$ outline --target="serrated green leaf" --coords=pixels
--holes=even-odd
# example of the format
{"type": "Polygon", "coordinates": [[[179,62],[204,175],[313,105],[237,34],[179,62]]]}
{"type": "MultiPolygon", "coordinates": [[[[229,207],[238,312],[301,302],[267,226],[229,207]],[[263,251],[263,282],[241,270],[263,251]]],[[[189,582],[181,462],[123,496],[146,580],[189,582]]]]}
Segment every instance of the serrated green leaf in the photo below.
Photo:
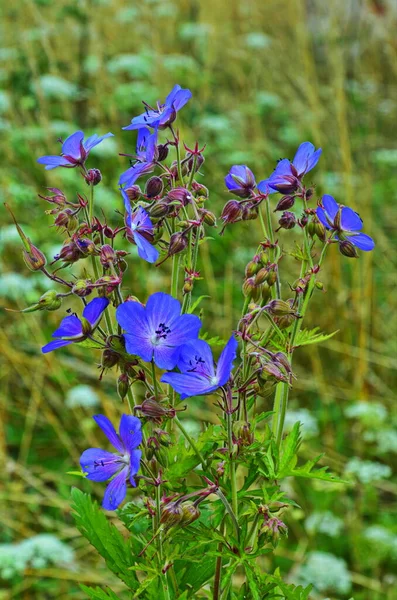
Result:
{"type": "Polygon", "coordinates": [[[280,479],[286,476],[285,473],[295,467],[297,460],[297,454],[301,443],[300,426],[300,422],[295,423],[295,424],[290,432],[283,441],[281,447],[279,464],[276,479],[280,479]]]}
{"type": "Polygon", "coordinates": [[[134,563],[134,558],[130,544],[123,537],[116,527],[109,522],[104,514],[99,508],[97,503],[93,501],[89,495],[82,492],[76,488],[72,488],[72,513],[77,527],[80,532],[96,549],[105,560],[108,568],[128,586],[131,590],[135,591],[139,584],[135,574],[130,568],[134,563]]]}
{"type": "Polygon", "coordinates": [[[86,586],[80,583],[80,588],[88,595],[91,600],[119,600],[118,596],[109,588],[105,591],[98,587],[95,588],[86,586]]]}
{"type": "Polygon", "coordinates": [[[297,468],[293,468],[287,471],[284,475],[284,477],[291,476],[314,479],[336,483],[340,483],[347,484],[352,483],[347,480],[342,479],[336,476],[329,472],[327,466],[322,467],[313,471],[313,467],[320,461],[324,454],[321,454],[314,459],[309,461],[302,466],[297,468]]]}
{"type": "Polygon", "coordinates": [[[210,338],[208,338],[208,333],[206,332],[203,334],[201,334],[199,339],[205,340],[210,346],[224,346],[226,343],[226,341],[222,339],[217,336],[210,338]]]}
{"type": "Polygon", "coordinates": [[[195,309],[199,306],[202,300],[206,298],[210,298],[210,296],[208,295],[202,295],[195,301],[189,309],[188,312],[189,314],[194,313],[195,309]]]}
{"type": "Polygon", "coordinates": [[[337,330],[330,334],[326,334],[319,332],[319,327],[310,330],[306,329],[301,330],[296,337],[294,344],[294,348],[306,345],[321,343],[333,337],[340,330],[337,330]]]}

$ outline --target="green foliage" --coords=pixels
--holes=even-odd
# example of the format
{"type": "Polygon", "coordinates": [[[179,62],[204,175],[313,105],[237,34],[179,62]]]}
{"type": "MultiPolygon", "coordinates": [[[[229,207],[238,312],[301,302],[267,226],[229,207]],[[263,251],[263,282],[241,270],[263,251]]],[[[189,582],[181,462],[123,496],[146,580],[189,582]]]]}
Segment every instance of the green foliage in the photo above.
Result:
{"type": "Polygon", "coordinates": [[[330,334],[319,333],[319,327],[314,327],[316,328],[310,330],[306,329],[301,330],[298,334],[296,338],[294,343],[294,347],[297,348],[303,346],[314,344],[321,343],[330,339],[340,330],[338,330],[330,334]]]}
{"type": "Polygon", "coordinates": [[[80,586],[82,590],[86,593],[91,600],[120,600],[118,597],[111,589],[107,588],[106,591],[98,587],[95,588],[86,586],[81,584],[80,586]]]}

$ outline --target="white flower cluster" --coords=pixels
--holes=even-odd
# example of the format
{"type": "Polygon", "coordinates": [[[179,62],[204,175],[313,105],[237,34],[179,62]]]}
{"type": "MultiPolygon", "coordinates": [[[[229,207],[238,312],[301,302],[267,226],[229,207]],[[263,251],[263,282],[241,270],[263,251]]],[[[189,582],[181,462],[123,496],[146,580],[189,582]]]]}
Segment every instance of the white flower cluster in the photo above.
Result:
{"type": "Polygon", "coordinates": [[[302,425],[301,431],[303,438],[309,438],[317,436],[319,432],[318,424],[317,420],[309,410],[305,408],[294,410],[289,410],[286,415],[285,423],[285,427],[286,431],[290,431],[295,423],[299,421],[302,425]]]}
{"type": "Polygon", "coordinates": [[[345,474],[354,474],[360,482],[366,484],[390,477],[392,473],[390,466],[374,461],[361,460],[360,458],[354,456],[345,466],[345,474]]]}
{"type": "Polygon", "coordinates": [[[297,583],[304,585],[312,583],[315,589],[321,593],[331,592],[341,594],[346,594],[350,591],[352,583],[350,575],[345,561],[329,553],[323,552],[311,552],[308,556],[306,563],[300,567],[297,576],[297,583]]]}
{"type": "Polygon", "coordinates": [[[335,538],[339,536],[343,529],[344,525],[344,521],[329,511],[324,512],[313,512],[305,521],[305,528],[309,534],[321,533],[335,538]]]}

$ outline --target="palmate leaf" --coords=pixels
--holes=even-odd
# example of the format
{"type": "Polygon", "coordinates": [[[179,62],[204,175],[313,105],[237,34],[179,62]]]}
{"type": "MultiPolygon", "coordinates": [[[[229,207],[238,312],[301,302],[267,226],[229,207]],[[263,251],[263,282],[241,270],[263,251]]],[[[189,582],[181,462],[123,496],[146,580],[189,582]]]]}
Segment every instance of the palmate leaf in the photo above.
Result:
{"type": "Polygon", "coordinates": [[[296,337],[294,344],[294,348],[306,345],[321,343],[333,337],[339,330],[334,331],[333,333],[327,334],[323,333],[319,331],[319,327],[310,330],[306,329],[301,330],[296,337]]]}
{"type": "Polygon", "coordinates": [[[290,476],[321,480],[336,483],[350,484],[351,482],[347,480],[340,478],[328,471],[328,467],[326,466],[313,470],[315,466],[322,458],[325,454],[320,454],[314,459],[306,462],[303,466],[291,469],[285,476],[290,476]]]}
{"type": "Polygon", "coordinates": [[[100,555],[104,558],[109,569],[133,591],[135,591],[139,584],[137,577],[131,568],[135,561],[130,543],[124,539],[120,532],[108,520],[105,515],[89,495],[82,492],[76,488],[72,488],[72,507],[73,515],[77,528],[84,537],[93,545],[100,555]]]}
{"type": "Polygon", "coordinates": [[[106,591],[98,587],[95,588],[86,586],[82,584],[80,584],[81,589],[88,595],[91,600],[120,600],[116,594],[109,588],[106,589],[106,591]]]}

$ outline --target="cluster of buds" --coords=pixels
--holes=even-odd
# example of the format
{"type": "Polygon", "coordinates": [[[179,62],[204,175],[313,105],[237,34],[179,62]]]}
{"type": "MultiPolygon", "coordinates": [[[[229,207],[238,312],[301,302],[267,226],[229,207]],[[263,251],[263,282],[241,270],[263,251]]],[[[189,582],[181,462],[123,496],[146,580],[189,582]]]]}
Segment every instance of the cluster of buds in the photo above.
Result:
{"type": "Polygon", "coordinates": [[[195,501],[188,500],[182,501],[182,499],[169,503],[162,507],[160,521],[166,530],[176,526],[183,527],[187,526],[199,518],[201,513],[198,507],[201,497],[195,501]]]}
{"type": "Polygon", "coordinates": [[[273,384],[282,381],[291,384],[292,380],[294,376],[289,362],[285,354],[281,352],[273,353],[263,348],[261,353],[257,351],[250,354],[256,357],[258,366],[257,369],[257,381],[260,388],[266,387],[269,382],[273,384]]]}
{"type": "Polygon", "coordinates": [[[235,199],[229,200],[224,207],[221,214],[221,218],[223,222],[223,227],[220,233],[222,235],[227,225],[241,221],[255,220],[258,216],[258,213],[260,201],[256,196],[251,200],[245,200],[239,201],[235,199]]]}
{"type": "Polygon", "coordinates": [[[293,299],[289,299],[286,301],[279,299],[274,299],[269,302],[265,307],[268,312],[273,318],[276,323],[280,329],[286,329],[292,324],[295,319],[300,318],[300,316],[294,308],[295,300],[293,299]]]}
{"type": "Polygon", "coordinates": [[[139,405],[135,406],[135,410],[140,412],[142,416],[146,417],[147,419],[156,423],[161,423],[165,419],[170,419],[174,418],[176,414],[176,410],[172,407],[167,407],[160,403],[152,397],[148,397],[139,405]]]}
{"type": "Polygon", "coordinates": [[[271,543],[275,548],[281,536],[288,536],[288,529],[286,525],[278,516],[288,505],[276,501],[270,503],[267,505],[259,505],[258,510],[259,514],[263,516],[264,522],[259,531],[259,539],[263,538],[265,542],[271,543]]]}
{"type": "Polygon", "coordinates": [[[202,279],[199,272],[191,269],[185,268],[185,275],[183,289],[183,294],[186,294],[192,292],[194,285],[194,281],[202,279]]]}
{"type": "Polygon", "coordinates": [[[237,445],[239,451],[243,447],[249,447],[254,441],[254,434],[249,423],[245,421],[236,421],[233,426],[233,443],[237,445]]]}
{"type": "Polygon", "coordinates": [[[245,297],[255,302],[260,300],[267,301],[270,296],[271,292],[270,288],[276,283],[277,277],[277,265],[270,263],[268,253],[263,249],[259,254],[255,255],[253,259],[247,264],[245,271],[245,279],[243,283],[242,290],[245,297]]]}

